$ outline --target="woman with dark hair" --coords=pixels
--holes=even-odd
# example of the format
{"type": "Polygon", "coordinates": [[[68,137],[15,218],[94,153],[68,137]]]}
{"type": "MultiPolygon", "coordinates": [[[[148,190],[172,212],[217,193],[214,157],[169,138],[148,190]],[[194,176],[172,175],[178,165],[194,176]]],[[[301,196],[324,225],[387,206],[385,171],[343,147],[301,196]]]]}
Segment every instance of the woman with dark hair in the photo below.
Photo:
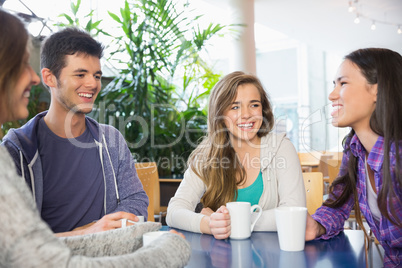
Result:
{"type": "MultiPolygon", "coordinates": [[[[158,230],[161,225],[156,223],[146,223],[99,233],[82,236],[74,236],[60,239],[56,237],[49,227],[41,218],[30,191],[22,177],[18,176],[14,164],[6,148],[0,146],[0,250],[0,267],[138,267],[182,267],[188,262],[191,250],[187,242],[177,234],[168,234],[161,236],[158,242],[142,248],[142,233],[158,230]]],[[[22,119],[28,116],[27,108],[31,87],[39,83],[40,79],[29,64],[29,48],[30,40],[27,32],[22,22],[16,17],[6,12],[0,8],[0,125],[8,121],[22,119]]]]}
{"type": "Polygon", "coordinates": [[[224,239],[230,236],[230,217],[225,206],[227,202],[242,201],[260,205],[263,211],[253,230],[260,231],[276,231],[274,208],[281,206],[306,206],[305,193],[300,163],[294,147],[284,134],[273,134],[274,118],[268,97],[261,83],[257,77],[240,72],[233,72],[222,78],[214,87],[209,98],[208,123],[208,131],[202,142],[192,153],[188,161],[189,167],[185,173],[184,178],[174,197],[170,200],[166,219],[169,226],[195,232],[200,232],[214,235],[218,239],[224,239]],[[200,201],[204,209],[199,213],[193,212],[200,201]]]}
{"type": "Polygon", "coordinates": [[[332,124],[337,127],[352,127],[351,131],[344,140],[344,156],[338,177],[331,186],[331,194],[322,207],[318,209],[314,215],[308,216],[306,234],[306,240],[318,238],[327,239],[337,235],[343,228],[345,220],[349,218],[350,212],[354,208],[358,224],[363,228],[361,212],[370,228],[385,250],[384,266],[389,267],[402,267],[402,161],[401,157],[402,149],[402,110],[400,106],[402,102],[402,55],[387,49],[371,48],[357,50],[347,55],[338,70],[334,83],[334,89],[328,97],[334,108],[332,114],[332,124]]]}
{"type": "Polygon", "coordinates": [[[28,117],[28,112],[27,105],[29,101],[30,86],[39,84],[40,80],[38,76],[29,64],[29,36],[22,23],[11,15],[2,11],[0,18],[1,33],[0,44],[0,118],[1,125],[6,122],[28,117]],[[9,20],[15,22],[10,24],[9,20]]]}

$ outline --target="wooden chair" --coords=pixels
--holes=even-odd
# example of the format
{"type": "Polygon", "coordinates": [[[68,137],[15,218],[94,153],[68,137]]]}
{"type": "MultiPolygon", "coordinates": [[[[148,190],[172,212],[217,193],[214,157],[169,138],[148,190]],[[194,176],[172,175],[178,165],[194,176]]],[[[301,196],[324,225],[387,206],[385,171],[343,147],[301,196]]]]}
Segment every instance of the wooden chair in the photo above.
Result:
{"type": "Polygon", "coordinates": [[[148,221],[155,221],[155,214],[160,214],[160,196],[159,177],[156,162],[144,162],[142,163],[135,163],[135,166],[138,176],[149,199],[148,214],[148,221]]]}
{"type": "Polygon", "coordinates": [[[332,154],[333,155],[332,159],[341,160],[343,157],[343,152],[328,152],[328,154],[332,154]]]}
{"type": "Polygon", "coordinates": [[[299,159],[302,169],[303,172],[317,172],[320,160],[322,154],[319,152],[314,151],[310,152],[299,152],[298,155],[299,159]]]}
{"type": "Polygon", "coordinates": [[[306,193],[306,200],[308,212],[313,215],[317,208],[318,208],[322,205],[323,201],[323,176],[321,172],[305,172],[303,173],[303,177],[306,193]]]}
{"type": "Polygon", "coordinates": [[[328,182],[330,186],[334,180],[335,180],[339,173],[340,168],[342,160],[343,159],[329,159],[328,162],[328,182]]]}
{"type": "Polygon", "coordinates": [[[320,157],[320,161],[318,167],[318,172],[324,173],[323,174],[323,178],[327,178],[329,176],[328,171],[328,160],[332,159],[333,157],[333,155],[331,154],[322,154],[320,157]]]}

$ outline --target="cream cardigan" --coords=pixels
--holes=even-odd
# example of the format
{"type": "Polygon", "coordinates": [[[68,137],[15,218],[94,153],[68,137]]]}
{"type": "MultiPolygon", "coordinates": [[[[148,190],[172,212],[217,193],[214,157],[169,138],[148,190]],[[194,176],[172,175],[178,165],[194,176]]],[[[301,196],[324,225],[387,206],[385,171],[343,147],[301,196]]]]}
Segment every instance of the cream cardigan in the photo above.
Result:
{"type": "MultiPolygon", "coordinates": [[[[254,231],[277,231],[275,220],[274,208],[282,206],[306,206],[306,197],[301,168],[297,153],[293,145],[287,137],[283,134],[275,134],[271,133],[261,138],[261,148],[260,157],[264,188],[259,204],[264,211],[254,227],[254,231]]],[[[174,196],[169,202],[166,221],[169,226],[180,229],[200,233],[200,223],[204,215],[194,212],[194,210],[206,190],[206,186],[198,176],[190,168],[184,173],[184,178],[174,196]]]]}

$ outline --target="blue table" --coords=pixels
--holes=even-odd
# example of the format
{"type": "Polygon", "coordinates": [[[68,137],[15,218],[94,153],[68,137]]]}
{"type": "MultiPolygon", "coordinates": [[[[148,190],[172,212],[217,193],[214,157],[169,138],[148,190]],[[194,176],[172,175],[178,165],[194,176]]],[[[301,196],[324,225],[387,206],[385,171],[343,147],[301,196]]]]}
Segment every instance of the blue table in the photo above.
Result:
{"type": "MultiPolygon", "coordinates": [[[[187,232],[177,229],[176,230],[184,234],[192,249],[191,259],[186,267],[243,267],[247,268],[256,267],[306,268],[315,267],[366,267],[366,263],[364,251],[364,240],[362,231],[356,230],[346,230],[330,240],[322,240],[306,242],[305,251],[295,252],[290,252],[280,251],[278,237],[276,232],[253,232],[250,238],[245,240],[216,240],[210,235],[187,232]]],[[[381,258],[377,249],[373,242],[369,254],[368,266],[377,268],[383,266],[381,258]]],[[[163,225],[162,230],[169,230],[169,227],[163,225]]]]}

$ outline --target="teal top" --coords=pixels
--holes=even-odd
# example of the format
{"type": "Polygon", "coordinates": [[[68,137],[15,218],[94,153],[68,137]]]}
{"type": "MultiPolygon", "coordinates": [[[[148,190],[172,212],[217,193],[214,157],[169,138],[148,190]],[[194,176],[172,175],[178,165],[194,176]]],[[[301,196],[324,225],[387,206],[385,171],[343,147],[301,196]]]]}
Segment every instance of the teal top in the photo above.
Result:
{"type": "Polygon", "coordinates": [[[242,202],[250,202],[251,206],[257,204],[259,204],[258,203],[263,191],[263,182],[262,173],[261,170],[257,178],[252,185],[242,189],[238,189],[238,193],[237,200],[235,201],[242,202]]]}

